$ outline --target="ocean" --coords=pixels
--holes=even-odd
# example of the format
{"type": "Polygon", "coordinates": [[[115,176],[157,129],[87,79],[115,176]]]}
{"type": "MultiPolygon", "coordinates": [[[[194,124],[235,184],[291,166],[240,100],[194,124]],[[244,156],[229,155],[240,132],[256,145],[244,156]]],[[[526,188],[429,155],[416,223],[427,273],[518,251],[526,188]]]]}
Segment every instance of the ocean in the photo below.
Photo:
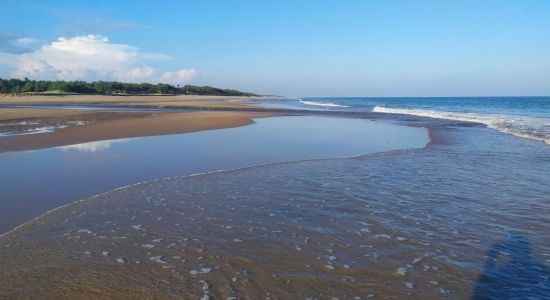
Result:
{"type": "Polygon", "coordinates": [[[402,98],[298,98],[278,99],[274,101],[269,101],[269,106],[302,109],[320,109],[336,111],[371,112],[402,114],[480,123],[497,130],[510,134],[539,141],[550,144],[550,97],[404,97],[402,98]]]}

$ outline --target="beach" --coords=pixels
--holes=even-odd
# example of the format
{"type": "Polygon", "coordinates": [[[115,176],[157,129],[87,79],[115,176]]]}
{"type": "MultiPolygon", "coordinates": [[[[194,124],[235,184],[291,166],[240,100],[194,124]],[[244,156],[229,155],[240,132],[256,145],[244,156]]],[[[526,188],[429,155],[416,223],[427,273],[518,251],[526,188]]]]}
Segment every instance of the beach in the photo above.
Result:
{"type": "MultiPolygon", "coordinates": [[[[55,136],[56,132],[72,129],[76,140],[78,129],[97,125],[105,135],[83,135],[92,138],[76,144],[33,151],[3,153],[0,162],[5,172],[2,188],[13,201],[5,201],[10,227],[0,238],[0,295],[5,298],[22,298],[41,293],[54,297],[141,298],[241,299],[336,298],[341,299],[402,298],[451,299],[520,297],[526,293],[542,299],[550,292],[549,275],[550,249],[548,191],[549,149],[545,142],[516,134],[539,123],[522,115],[517,127],[498,130],[481,123],[465,121],[476,108],[482,120],[500,118],[505,121],[516,116],[481,115],[485,108],[467,107],[464,117],[450,119],[419,116],[418,100],[386,99],[387,105],[401,105],[401,110],[374,112],[382,100],[332,99],[301,102],[291,99],[266,102],[265,107],[294,107],[290,114],[235,109],[231,111],[138,111],[142,116],[69,127],[41,135],[55,136]],[[141,120],[150,120],[152,137],[124,126],[139,127],[141,120]],[[181,134],[180,121],[187,118],[197,131],[181,134]],[[153,136],[164,125],[176,130],[169,135],[153,136]],[[31,183],[31,188],[22,193],[21,182],[31,183]],[[134,138],[119,139],[119,129],[134,138]],[[33,173],[19,165],[35,165],[33,173]],[[228,126],[228,118],[233,122],[240,115],[236,126],[228,126]],[[229,128],[206,130],[215,124],[229,128]],[[301,108],[320,107],[297,114],[301,108]]],[[[244,103],[261,110],[263,103],[244,103]]],[[[449,104],[470,99],[447,99],[449,104]]]]}
{"type": "MultiPolygon", "coordinates": [[[[95,113],[88,115],[84,114],[79,120],[87,120],[88,124],[73,126],[37,135],[33,134],[8,136],[0,138],[0,152],[28,150],[84,143],[94,141],[145,136],[172,134],[241,126],[252,124],[252,118],[268,117],[273,115],[267,113],[225,112],[196,112],[143,114],[137,113],[118,115],[95,113]],[[109,120],[105,120],[109,116],[113,118],[109,120]]],[[[62,121],[56,115],[55,120],[62,121]]],[[[61,115],[65,111],[59,111],[61,115]]]]}
{"type": "Polygon", "coordinates": [[[20,96],[2,95],[0,98],[0,103],[7,104],[30,104],[73,103],[92,103],[115,104],[123,104],[132,105],[137,104],[154,105],[157,103],[191,103],[195,102],[204,103],[204,101],[231,100],[260,99],[264,97],[222,96],[194,95],[107,95],[26,95],[20,96]]]}
{"type": "Polygon", "coordinates": [[[95,5],[82,1],[1,1],[3,16],[0,20],[0,300],[38,299],[341,300],[517,300],[550,300],[550,1],[251,1],[104,1],[95,5]]]}
{"type": "MultiPolygon", "coordinates": [[[[0,104],[13,105],[76,105],[94,105],[98,104],[116,106],[118,110],[103,106],[104,110],[92,107],[79,110],[62,107],[55,109],[41,108],[26,108],[0,107],[0,133],[13,132],[45,128],[49,130],[42,134],[8,135],[0,138],[0,152],[27,150],[83,143],[93,141],[155,135],[171,134],[232,127],[247,125],[251,123],[252,118],[268,117],[274,115],[269,113],[240,111],[244,108],[250,108],[250,105],[234,102],[218,101],[229,99],[212,96],[151,96],[147,97],[139,96],[46,96],[4,97],[0,99],[0,104]],[[164,107],[191,108],[195,110],[182,112],[157,110],[153,111],[140,110],[134,111],[126,111],[120,106],[135,106],[139,105],[142,109],[164,107]],[[199,102],[209,99],[213,102],[199,102]],[[224,109],[224,111],[214,111],[218,109],[224,109]]],[[[244,99],[242,96],[235,99],[244,99]]]]}

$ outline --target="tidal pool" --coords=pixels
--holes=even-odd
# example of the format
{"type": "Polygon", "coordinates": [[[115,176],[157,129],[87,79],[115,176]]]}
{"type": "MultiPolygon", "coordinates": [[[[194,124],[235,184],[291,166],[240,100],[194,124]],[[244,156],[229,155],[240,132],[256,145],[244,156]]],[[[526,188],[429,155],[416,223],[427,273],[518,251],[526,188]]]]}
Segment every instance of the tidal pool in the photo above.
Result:
{"type": "Polygon", "coordinates": [[[183,134],[101,141],[33,151],[15,152],[0,154],[0,206],[0,233],[5,232],[47,211],[65,204],[119,187],[153,179],[194,174],[241,167],[287,161],[347,157],[389,150],[424,147],[429,141],[427,130],[361,119],[309,116],[290,116],[254,120],[255,124],[243,127],[183,134]]]}

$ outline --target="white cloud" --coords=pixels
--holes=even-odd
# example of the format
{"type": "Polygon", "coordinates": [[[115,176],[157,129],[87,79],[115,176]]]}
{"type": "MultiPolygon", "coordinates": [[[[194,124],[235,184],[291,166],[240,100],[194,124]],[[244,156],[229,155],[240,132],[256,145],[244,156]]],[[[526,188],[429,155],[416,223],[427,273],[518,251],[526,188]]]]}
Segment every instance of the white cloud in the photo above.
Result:
{"type": "MultiPolygon", "coordinates": [[[[177,84],[186,82],[196,74],[196,69],[181,70],[173,72],[167,72],[158,77],[154,68],[144,64],[148,61],[163,60],[169,58],[165,55],[154,53],[143,53],[136,47],[130,45],[110,42],[107,37],[100,35],[84,35],[68,38],[62,37],[33,51],[15,55],[15,59],[11,62],[13,69],[13,76],[19,78],[28,77],[32,79],[90,80],[115,80],[129,82],[167,82],[177,84]]],[[[20,42],[32,42],[31,38],[20,42]]]]}
{"type": "Polygon", "coordinates": [[[161,76],[160,81],[160,82],[174,85],[183,84],[187,82],[197,74],[197,73],[196,69],[192,68],[193,69],[183,69],[173,72],[166,72],[161,76]]]}
{"type": "Polygon", "coordinates": [[[18,45],[31,45],[37,42],[36,41],[34,38],[28,37],[21,37],[14,40],[14,43],[18,45]]]}
{"type": "Polygon", "coordinates": [[[155,82],[155,73],[156,73],[155,69],[145,66],[147,67],[135,67],[131,69],[124,71],[120,72],[116,72],[112,75],[117,81],[128,82],[155,82]]]}
{"type": "Polygon", "coordinates": [[[138,49],[134,47],[123,44],[111,44],[107,38],[99,35],[87,35],[70,38],[61,38],[32,52],[26,53],[19,55],[19,60],[14,73],[14,77],[49,78],[54,77],[58,79],[86,79],[96,77],[100,77],[123,71],[137,59],[138,55],[138,49]]]}

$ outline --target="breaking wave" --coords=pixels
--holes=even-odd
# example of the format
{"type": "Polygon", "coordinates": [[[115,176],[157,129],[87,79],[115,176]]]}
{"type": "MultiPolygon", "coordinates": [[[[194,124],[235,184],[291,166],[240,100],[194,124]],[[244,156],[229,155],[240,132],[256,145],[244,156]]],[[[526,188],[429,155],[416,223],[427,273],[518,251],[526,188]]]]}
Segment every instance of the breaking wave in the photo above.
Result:
{"type": "Polygon", "coordinates": [[[299,100],[302,104],[309,105],[317,106],[330,107],[336,107],[345,108],[350,106],[348,106],[342,105],[328,102],[324,102],[310,101],[299,100]]]}
{"type": "Polygon", "coordinates": [[[418,116],[469,122],[484,124],[488,127],[502,132],[520,137],[540,141],[550,145],[550,120],[546,119],[512,115],[483,114],[473,113],[463,113],[416,109],[409,109],[391,108],[379,106],[374,106],[373,112],[413,115],[418,116]]]}

